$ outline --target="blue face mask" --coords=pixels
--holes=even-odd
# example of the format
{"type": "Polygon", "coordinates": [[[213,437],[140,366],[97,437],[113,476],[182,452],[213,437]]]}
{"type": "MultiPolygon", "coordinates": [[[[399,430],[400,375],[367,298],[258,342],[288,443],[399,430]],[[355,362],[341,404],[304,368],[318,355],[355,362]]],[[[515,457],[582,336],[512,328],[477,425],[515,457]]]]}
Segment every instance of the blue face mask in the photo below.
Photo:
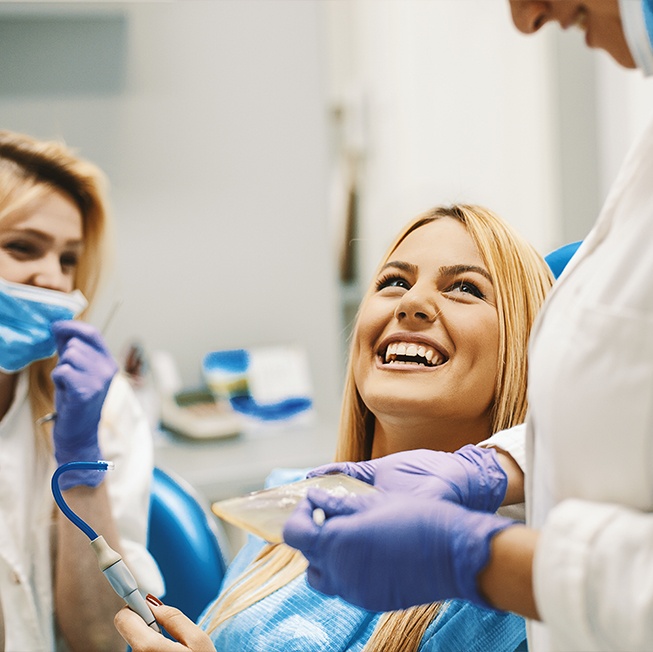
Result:
{"type": "Polygon", "coordinates": [[[637,67],[647,76],[653,75],[653,0],[619,0],[619,4],[623,30],[629,49],[637,67]]]}
{"type": "Polygon", "coordinates": [[[87,301],[79,290],[69,293],[13,283],[0,279],[0,371],[14,373],[26,367],[34,361],[51,357],[56,351],[56,344],[50,326],[57,321],[74,319],[87,305],[87,301]]]}

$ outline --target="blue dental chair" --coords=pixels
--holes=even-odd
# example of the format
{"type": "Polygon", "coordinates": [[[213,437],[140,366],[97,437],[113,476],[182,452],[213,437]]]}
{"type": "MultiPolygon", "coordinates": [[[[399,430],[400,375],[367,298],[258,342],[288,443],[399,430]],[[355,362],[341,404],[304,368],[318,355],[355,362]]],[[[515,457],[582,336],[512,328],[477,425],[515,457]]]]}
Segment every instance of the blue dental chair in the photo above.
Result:
{"type": "Polygon", "coordinates": [[[558,278],[571,258],[576,252],[583,240],[574,242],[562,246],[548,254],[545,259],[556,279],[558,278]]]}
{"type": "Polygon", "coordinates": [[[220,525],[202,505],[202,501],[191,486],[182,479],[159,468],[154,468],[151,491],[147,548],[157,563],[165,581],[166,592],[162,599],[165,604],[177,607],[191,619],[196,621],[204,609],[218,594],[226,568],[229,548],[226,536],[220,525]]]}

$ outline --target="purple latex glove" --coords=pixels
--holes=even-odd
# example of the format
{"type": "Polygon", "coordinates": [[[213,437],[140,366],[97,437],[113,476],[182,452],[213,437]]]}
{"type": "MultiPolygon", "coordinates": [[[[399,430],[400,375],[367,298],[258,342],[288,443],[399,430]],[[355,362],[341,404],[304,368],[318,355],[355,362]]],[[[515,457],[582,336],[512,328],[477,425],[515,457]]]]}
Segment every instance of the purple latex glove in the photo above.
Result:
{"type": "Polygon", "coordinates": [[[298,506],[284,528],[284,539],[287,544],[300,550],[309,562],[306,579],[313,588],[328,595],[336,595],[353,604],[372,611],[391,611],[446,599],[465,599],[487,608],[492,608],[478,592],[477,575],[488,563],[492,536],[516,522],[506,518],[468,509],[446,500],[417,497],[401,493],[337,497],[314,487],[298,506]],[[315,524],[312,511],[317,508],[324,510],[326,518],[322,526],[315,524]]]}
{"type": "MultiPolygon", "coordinates": [[[[72,461],[94,461],[102,459],[98,441],[98,429],[102,407],[112,380],[118,368],[99,332],[92,325],[72,320],[57,322],[51,327],[58,347],[59,361],[52,374],[55,390],[55,409],[57,414],[53,429],[54,454],[59,465],[72,461]]],[[[60,486],[63,491],[77,485],[96,486],[102,482],[104,474],[94,470],[73,470],[61,475],[60,486]]]]}
{"type": "Polygon", "coordinates": [[[384,491],[407,492],[417,496],[446,499],[476,510],[494,512],[499,508],[505,496],[508,483],[507,475],[499,463],[496,449],[467,445],[453,453],[423,449],[400,452],[373,460],[356,463],[347,462],[324,465],[309,472],[308,477],[340,472],[374,485],[384,491]]]}

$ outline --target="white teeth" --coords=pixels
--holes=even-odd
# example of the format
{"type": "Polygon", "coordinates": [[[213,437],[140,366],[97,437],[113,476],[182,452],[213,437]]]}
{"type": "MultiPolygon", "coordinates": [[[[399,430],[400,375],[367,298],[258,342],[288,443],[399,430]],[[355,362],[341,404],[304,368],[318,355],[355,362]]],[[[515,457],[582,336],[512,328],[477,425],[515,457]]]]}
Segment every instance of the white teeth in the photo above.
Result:
{"type": "Polygon", "coordinates": [[[390,364],[409,364],[421,366],[436,366],[445,362],[445,358],[436,350],[430,347],[407,342],[399,342],[388,345],[385,352],[385,363],[390,364]],[[414,360],[398,360],[397,357],[408,358],[414,358],[414,360]]]}

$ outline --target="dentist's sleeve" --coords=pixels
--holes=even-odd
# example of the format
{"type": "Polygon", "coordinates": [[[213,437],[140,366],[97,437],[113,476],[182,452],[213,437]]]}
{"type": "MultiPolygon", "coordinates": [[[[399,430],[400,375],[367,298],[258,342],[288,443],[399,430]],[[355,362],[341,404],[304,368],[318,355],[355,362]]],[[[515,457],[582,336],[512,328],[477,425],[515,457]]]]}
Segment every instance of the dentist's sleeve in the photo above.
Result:
{"type": "Polygon", "coordinates": [[[482,447],[493,447],[504,451],[510,455],[524,472],[526,465],[526,424],[521,424],[496,433],[489,438],[477,444],[482,447]]]}
{"type": "Polygon", "coordinates": [[[653,641],[653,514],[639,512],[615,505],[568,499],[560,503],[550,513],[541,534],[534,562],[534,585],[536,601],[541,617],[548,626],[556,650],[628,650],[632,652],[652,649],[653,641]]]}
{"type": "Polygon", "coordinates": [[[106,480],[112,512],[119,532],[124,559],[132,572],[142,592],[160,596],[165,593],[164,582],[156,563],[147,550],[147,533],[150,493],[153,469],[153,442],[151,429],[144,413],[127,379],[119,373],[114,378],[103,408],[99,434],[100,447],[104,458],[114,462],[115,468],[106,474],[106,480]]]}

